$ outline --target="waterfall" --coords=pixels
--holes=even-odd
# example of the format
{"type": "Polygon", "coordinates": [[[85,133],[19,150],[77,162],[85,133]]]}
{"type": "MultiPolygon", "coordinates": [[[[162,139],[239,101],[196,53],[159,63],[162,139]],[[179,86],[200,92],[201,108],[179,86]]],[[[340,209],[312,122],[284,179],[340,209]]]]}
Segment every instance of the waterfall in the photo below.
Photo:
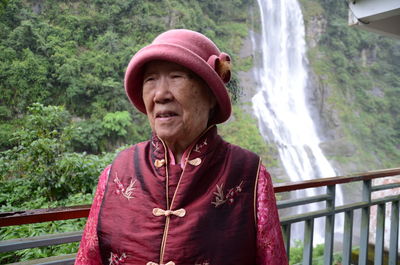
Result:
{"type": "MultiPolygon", "coordinates": [[[[319,146],[321,142],[311,115],[306,98],[307,94],[307,65],[305,35],[305,30],[302,13],[297,0],[258,0],[262,23],[261,46],[262,58],[260,67],[255,70],[255,77],[259,84],[256,95],[252,98],[253,109],[259,123],[260,132],[267,141],[276,144],[283,167],[291,181],[299,181],[318,178],[331,177],[336,175],[335,171],[327,160],[319,146]]],[[[316,224],[316,232],[314,236],[315,243],[323,242],[321,235],[324,230],[316,224]]],[[[343,204],[341,191],[337,188],[336,195],[336,204],[343,204]]],[[[311,196],[316,194],[316,190],[307,190],[307,194],[298,194],[295,196],[311,196]]],[[[302,211],[309,211],[316,210],[317,205],[312,205],[302,211]]]]}

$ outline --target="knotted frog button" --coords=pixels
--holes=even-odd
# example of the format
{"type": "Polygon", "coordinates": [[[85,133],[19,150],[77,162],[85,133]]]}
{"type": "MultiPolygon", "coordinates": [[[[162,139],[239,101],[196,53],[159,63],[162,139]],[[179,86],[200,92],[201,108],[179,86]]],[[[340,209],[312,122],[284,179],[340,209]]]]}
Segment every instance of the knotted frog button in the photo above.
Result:
{"type": "Polygon", "coordinates": [[[153,262],[147,262],[146,265],[174,265],[176,264],[172,261],[167,262],[169,263],[164,264],[160,264],[153,262]]]}
{"type": "Polygon", "coordinates": [[[165,159],[160,159],[162,160],[156,159],[154,163],[154,165],[158,168],[159,168],[165,165],[165,159]]]}
{"type": "Polygon", "coordinates": [[[201,158],[194,158],[196,159],[189,160],[188,163],[194,166],[196,166],[200,165],[202,161],[201,158]]]}
{"type": "Polygon", "coordinates": [[[182,208],[177,210],[171,211],[173,210],[165,210],[158,208],[154,208],[152,212],[154,216],[167,216],[174,215],[180,217],[184,217],[186,214],[186,210],[182,208]]]}

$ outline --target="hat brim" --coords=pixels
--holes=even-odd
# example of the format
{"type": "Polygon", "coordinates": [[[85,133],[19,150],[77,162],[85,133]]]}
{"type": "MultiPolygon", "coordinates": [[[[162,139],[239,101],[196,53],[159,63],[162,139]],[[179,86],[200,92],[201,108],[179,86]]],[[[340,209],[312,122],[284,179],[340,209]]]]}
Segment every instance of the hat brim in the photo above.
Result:
{"type": "Polygon", "coordinates": [[[124,83],[126,92],[133,105],[140,111],[146,114],[145,106],[142,97],[143,73],[143,66],[148,62],[156,60],[163,60],[179,64],[189,69],[205,81],[215,96],[217,103],[217,109],[214,114],[215,115],[211,121],[214,124],[222,123],[230,117],[231,111],[231,102],[226,88],[222,80],[209,64],[196,54],[181,46],[170,44],[152,44],[139,50],[131,60],[126,70],[124,83]]]}

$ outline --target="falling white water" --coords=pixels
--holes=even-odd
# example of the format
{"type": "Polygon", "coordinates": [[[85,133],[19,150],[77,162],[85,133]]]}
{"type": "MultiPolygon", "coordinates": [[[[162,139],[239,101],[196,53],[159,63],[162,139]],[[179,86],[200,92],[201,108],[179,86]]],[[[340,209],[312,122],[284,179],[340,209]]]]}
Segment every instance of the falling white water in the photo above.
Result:
{"type": "MultiPolygon", "coordinates": [[[[307,78],[307,67],[305,35],[305,30],[301,10],[297,0],[257,0],[260,9],[262,26],[261,43],[262,59],[261,66],[254,72],[259,83],[258,91],[252,100],[254,112],[258,119],[260,131],[267,141],[275,143],[279,151],[281,161],[291,181],[299,181],[318,178],[331,177],[336,175],[335,171],[327,160],[319,146],[321,142],[310,114],[306,98],[307,78]]],[[[322,235],[324,230],[316,224],[316,232],[314,236],[314,243],[323,243],[322,235]]],[[[341,190],[336,190],[336,205],[343,203],[341,190]]],[[[306,194],[297,194],[297,196],[312,196],[316,192],[308,190],[306,194]]],[[[314,211],[316,206],[312,206],[304,211],[314,211]]]]}

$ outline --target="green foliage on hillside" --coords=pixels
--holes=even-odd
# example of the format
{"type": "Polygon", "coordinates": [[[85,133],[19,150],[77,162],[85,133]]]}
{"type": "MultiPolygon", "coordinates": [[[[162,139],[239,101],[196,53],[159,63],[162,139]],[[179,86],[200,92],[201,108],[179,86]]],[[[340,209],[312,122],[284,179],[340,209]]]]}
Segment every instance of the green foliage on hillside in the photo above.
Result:
{"type": "MultiPolygon", "coordinates": [[[[3,11],[0,18],[0,109],[1,131],[0,150],[9,150],[17,147],[18,143],[12,141],[15,131],[21,131],[26,126],[25,117],[34,103],[56,106],[61,106],[73,117],[68,128],[68,138],[62,138],[61,142],[68,141],[68,152],[86,152],[92,154],[113,151],[116,147],[145,140],[151,135],[146,117],[135,110],[125,96],[123,85],[124,71],[131,57],[142,47],[150,42],[157,34],[170,28],[188,28],[202,32],[213,39],[223,51],[230,53],[235,61],[243,39],[247,35],[248,1],[242,0],[213,2],[209,1],[187,1],[175,0],[153,1],[62,1],[40,1],[30,2],[14,0],[1,2],[3,11]]],[[[241,89],[235,74],[229,87],[235,100],[239,94],[241,89]]]]}
{"type": "Polygon", "coordinates": [[[277,162],[275,158],[277,155],[277,151],[270,146],[266,145],[258,129],[256,119],[252,117],[249,113],[243,111],[242,107],[238,105],[233,107],[233,113],[231,119],[227,122],[219,126],[219,132],[224,139],[230,143],[235,144],[252,151],[261,156],[262,161],[264,165],[268,168],[277,166],[277,162]]]}
{"type": "MultiPolygon", "coordinates": [[[[102,155],[92,155],[73,152],[74,135],[70,133],[76,133],[75,124],[72,123],[70,114],[62,107],[50,106],[46,107],[37,103],[28,108],[28,113],[21,122],[25,125],[13,133],[10,140],[14,147],[0,153],[0,179],[3,183],[12,182],[18,183],[21,179],[31,183],[30,190],[40,197],[44,197],[47,201],[53,201],[65,199],[71,194],[80,193],[91,193],[101,170],[112,160],[112,154],[102,155]]],[[[0,200],[0,210],[4,206],[22,209],[26,198],[16,196],[10,197],[4,196],[4,201],[0,200]]],[[[103,127],[104,134],[110,134],[115,137],[119,132],[103,127]]],[[[129,129],[129,123],[119,131],[129,129]]],[[[4,190],[1,194],[8,194],[4,190]]]]}
{"type": "MultiPolygon", "coordinates": [[[[115,154],[111,153],[97,155],[73,152],[74,137],[77,131],[69,113],[64,107],[46,106],[36,103],[29,107],[26,116],[20,121],[24,126],[13,132],[10,141],[14,147],[0,153],[0,212],[4,212],[29,209],[52,208],[60,206],[68,206],[86,204],[90,204],[93,198],[93,189],[96,185],[98,176],[105,166],[111,162],[115,154]]],[[[0,239],[3,240],[42,235],[48,233],[75,231],[82,229],[86,219],[41,223],[29,225],[5,227],[0,229],[0,239]]],[[[78,242],[64,245],[43,248],[22,250],[20,251],[0,254],[0,264],[6,264],[20,260],[24,260],[77,252],[78,242]]],[[[127,112],[109,113],[110,117],[120,125],[112,128],[100,127],[105,135],[110,135],[111,139],[128,130],[130,125],[117,122],[126,119],[127,112]]]]}
{"type": "Polygon", "coordinates": [[[187,28],[199,31],[214,39],[217,44],[235,58],[243,38],[247,33],[246,21],[247,17],[246,1],[221,1],[217,4],[211,4],[211,1],[190,1],[167,0],[163,1],[126,1],[110,2],[104,1],[84,2],[68,1],[64,2],[40,1],[32,3],[20,1],[10,1],[6,6],[0,20],[1,37],[0,48],[1,97],[2,106],[1,113],[3,117],[11,119],[15,115],[25,113],[28,106],[35,102],[57,105],[64,105],[71,114],[81,117],[90,117],[96,113],[111,112],[132,109],[125,96],[122,84],[125,68],[132,55],[161,32],[171,28],[187,28]]]}
{"type": "Polygon", "coordinates": [[[327,100],[330,110],[337,114],[345,138],[355,146],[357,146],[357,154],[351,158],[347,158],[357,163],[365,165],[365,169],[372,169],[388,167],[398,167],[400,159],[400,107],[398,100],[400,93],[400,42],[393,39],[348,26],[348,8],[344,2],[338,3],[334,1],[318,0],[302,0],[303,6],[314,6],[313,10],[304,20],[309,21],[312,17],[326,19],[326,28],[317,46],[309,51],[309,58],[314,71],[319,76],[319,80],[329,93],[327,100]]]}

